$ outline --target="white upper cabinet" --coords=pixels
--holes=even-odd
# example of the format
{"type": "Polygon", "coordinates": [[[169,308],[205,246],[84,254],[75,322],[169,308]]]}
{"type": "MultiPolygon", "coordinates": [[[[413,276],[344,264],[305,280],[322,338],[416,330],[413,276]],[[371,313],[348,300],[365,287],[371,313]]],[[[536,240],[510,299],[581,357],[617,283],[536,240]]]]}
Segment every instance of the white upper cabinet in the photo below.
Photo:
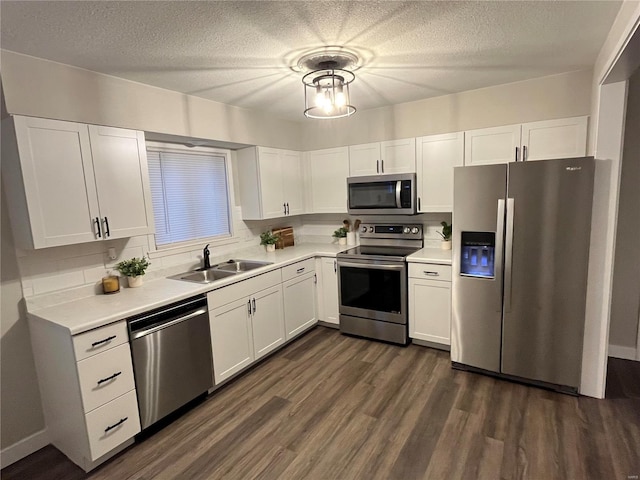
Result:
{"type": "Polygon", "coordinates": [[[304,213],[304,182],[301,153],[286,150],[262,147],[251,147],[238,150],[238,169],[243,219],[248,220],[275,218],[304,213]]]}
{"type": "Polygon", "coordinates": [[[16,116],[3,123],[3,174],[16,241],[22,248],[41,248],[153,233],[153,217],[144,139],[144,133],[129,130],[90,126],[72,122],[16,116]]]}
{"type": "Polygon", "coordinates": [[[558,158],[567,158],[582,157],[586,155],[587,137],[587,124],[588,116],[528,123],[522,125],[522,160],[540,160],[558,158]]]}
{"type": "Polygon", "coordinates": [[[473,165],[478,165],[502,163],[506,163],[518,160],[519,156],[521,132],[521,124],[465,131],[465,147],[464,164],[468,166],[473,165]]]}
{"type": "Polygon", "coordinates": [[[307,213],[347,213],[347,178],[349,174],[349,153],[347,147],[336,148],[312,151],[304,153],[307,167],[306,185],[308,185],[307,192],[307,213]]]}
{"type": "Polygon", "coordinates": [[[544,121],[467,131],[465,133],[465,165],[476,165],[559,158],[581,157],[586,155],[587,126],[588,116],[544,121]]]}
{"type": "Polygon", "coordinates": [[[146,234],[153,230],[153,214],[144,136],[143,132],[123,129],[89,125],[89,130],[98,198],[104,231],[105,238],[120,238],[146,234]]]}
{"type": "Polygon", "coordinates": [[[349,147],[349,176],[357,176],[374,175],[396,173],[412,173],[416,171],[416,145],[415,138],[380,142],[367,144],[355,145],[349,147]]]}
{"type": "Polygon", "coordinates": [[[417,160],[417,184],[418,212],[451,212],[453,203],[453,172],[454,167],[463,165],[464,157],[464,132],[428,136],[416,138],[417,160]]]}

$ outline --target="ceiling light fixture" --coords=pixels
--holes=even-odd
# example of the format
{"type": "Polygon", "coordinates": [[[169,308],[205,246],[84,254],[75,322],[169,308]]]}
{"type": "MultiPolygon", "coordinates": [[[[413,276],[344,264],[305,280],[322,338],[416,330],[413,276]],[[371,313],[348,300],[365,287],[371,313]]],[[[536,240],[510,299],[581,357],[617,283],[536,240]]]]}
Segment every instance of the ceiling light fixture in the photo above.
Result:
{"type": "Polygon", "coordinates": [[[350,85],[356,78],[352,70],[357,67],[358,58],[355,54],[340,49],[328,48],[321,51],[308,53],[299,59],[298,68],[302,71],[309,71],[303,78],[305,104],[304,115],[310,118],[328,119],[346,117],[356,112],[356,108],[351,104],[350,85]]]}

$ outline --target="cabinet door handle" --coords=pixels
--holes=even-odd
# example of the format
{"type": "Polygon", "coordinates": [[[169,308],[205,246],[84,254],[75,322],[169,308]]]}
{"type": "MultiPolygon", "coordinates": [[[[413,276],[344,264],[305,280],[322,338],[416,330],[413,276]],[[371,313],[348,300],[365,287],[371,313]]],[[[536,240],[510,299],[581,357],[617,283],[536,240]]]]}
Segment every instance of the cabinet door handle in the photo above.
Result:
{"type": "Polygon", "coordinates": [[[101,379],[97,381],[97,384],[100,385],[103,383],[107,382],[114,379],[120,375],[121,375],[122,371],[115,373],[112,375],[108,377],[101,379]]]}
{"type": "Polygon", "coordinates": [[[381,160],[381,173],[384,173],[384,160],[381,160]]]}
{"type": "Polygon", "coordinates": [[[283,212],[285,216],[286,214],[286,203],[283,203],[283,212]]]}
{"type": "Polygon", "coordinates": [[[516,163],[518,161],[518,157],[519,147],[516,146],[515,149],[515,159],[516,163]]]}
{"type": "Polygon", "coordinates": [[[256,299],[254,298],[252,299],[253,309],[253,314],[255,314],[256,310],[256,299]]]}
{"type": "Polygon", "coordinates": [[[337,260],[334,260],[334,273],[337,273],[337,260]]]}
{"type": "Polygon", "coordinates": [[[439,274],[438,272],[428,271],[423,271],[424,274],[428,276],[439,276],[439,274]]]}
{"type": "Polygon", "coordinates": [[[296,271],[297,274],[299,274],[303,272],[304,272],[305,268],[306,267],[300,267],[302,268],[298,268],[296,271]]]}
{"type": "Polygon", "coordinates": [[[314,273],[314,284],[317,284],[317,274],[314,273]]]}
{"type": "Polygon", "coordinates": [[[99,217],[95,217],[95,218],[94,222],[97,227],[97,237],[100,238],[102,237],[100,224],[99,217]]]}
{"type": "Polygon", "coordinates": [[[129,417],[125,417],[121,419],[116,423],[110,426],[109,426],[104,430],[105,432],[106,433],[115,428],[119,426],[129,419],[127,418],[129,417]]]}
{"type": "Polygon", "coordinates": [[[422,210],[421,209],[421,200],[419,196],[417,200],[418,206],[418,211],[422,210]]]}
{"type": "Polygon", "coordinates": [[[248,314],[251,315],[252,313],[251,300],[249,300],[248,303],[248,314]]]}
{"type": "Polygon", "coordinates": [[[522,148],[522,161],[526,161],[527,152],[527,148],[526,145],[523,145],[522,148]]]}
{"type": "Polygon", "coordinates": [[[376,172],[379,173],[380,173],[379,164],[379,160],[376,160],[376,172]]]}
{"type": "Polygon", "coordinates": [[[290,210],[288,202],[286,204],[286,214],[288,215],[290,214],[290,210]]]}
{"type": "Polygon", "coordinates": [[[109,226],[108,219],[105,215],[104,221],[105,229],[105,238],[110,236],[110,231],[109,226]]]}
{"type": "Polygon", "coordinates": [[[116,335],[112,335],[104,339],[94,342],[91,344],[92,348],[102,344],[105,343],[106,343],[116,338],[116,335]]]}

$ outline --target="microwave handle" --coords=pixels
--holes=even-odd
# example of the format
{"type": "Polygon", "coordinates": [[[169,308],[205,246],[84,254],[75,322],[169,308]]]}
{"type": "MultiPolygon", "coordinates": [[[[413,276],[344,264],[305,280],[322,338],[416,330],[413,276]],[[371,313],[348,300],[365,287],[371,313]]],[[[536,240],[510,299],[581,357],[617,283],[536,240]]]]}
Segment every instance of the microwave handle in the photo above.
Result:
{"type": "Polygon", "coordinates": [[[401,186],[402,182],[399,180],[397,181],[396,182],[396,207],[398,208],[402,208],[401,199],[401,186]]]}

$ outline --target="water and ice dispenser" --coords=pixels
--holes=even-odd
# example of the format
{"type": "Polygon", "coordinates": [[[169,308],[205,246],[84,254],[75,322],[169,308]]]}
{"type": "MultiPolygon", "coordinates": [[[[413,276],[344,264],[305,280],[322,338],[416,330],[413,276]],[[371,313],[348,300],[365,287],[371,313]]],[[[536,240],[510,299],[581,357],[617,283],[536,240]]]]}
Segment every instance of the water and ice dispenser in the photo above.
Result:
{"type": "Polygon", "coordinates": [[[464,276],[483,278],[495,278],[495,232],[461,232],[460,267],[460,274],[464,276]]]}

